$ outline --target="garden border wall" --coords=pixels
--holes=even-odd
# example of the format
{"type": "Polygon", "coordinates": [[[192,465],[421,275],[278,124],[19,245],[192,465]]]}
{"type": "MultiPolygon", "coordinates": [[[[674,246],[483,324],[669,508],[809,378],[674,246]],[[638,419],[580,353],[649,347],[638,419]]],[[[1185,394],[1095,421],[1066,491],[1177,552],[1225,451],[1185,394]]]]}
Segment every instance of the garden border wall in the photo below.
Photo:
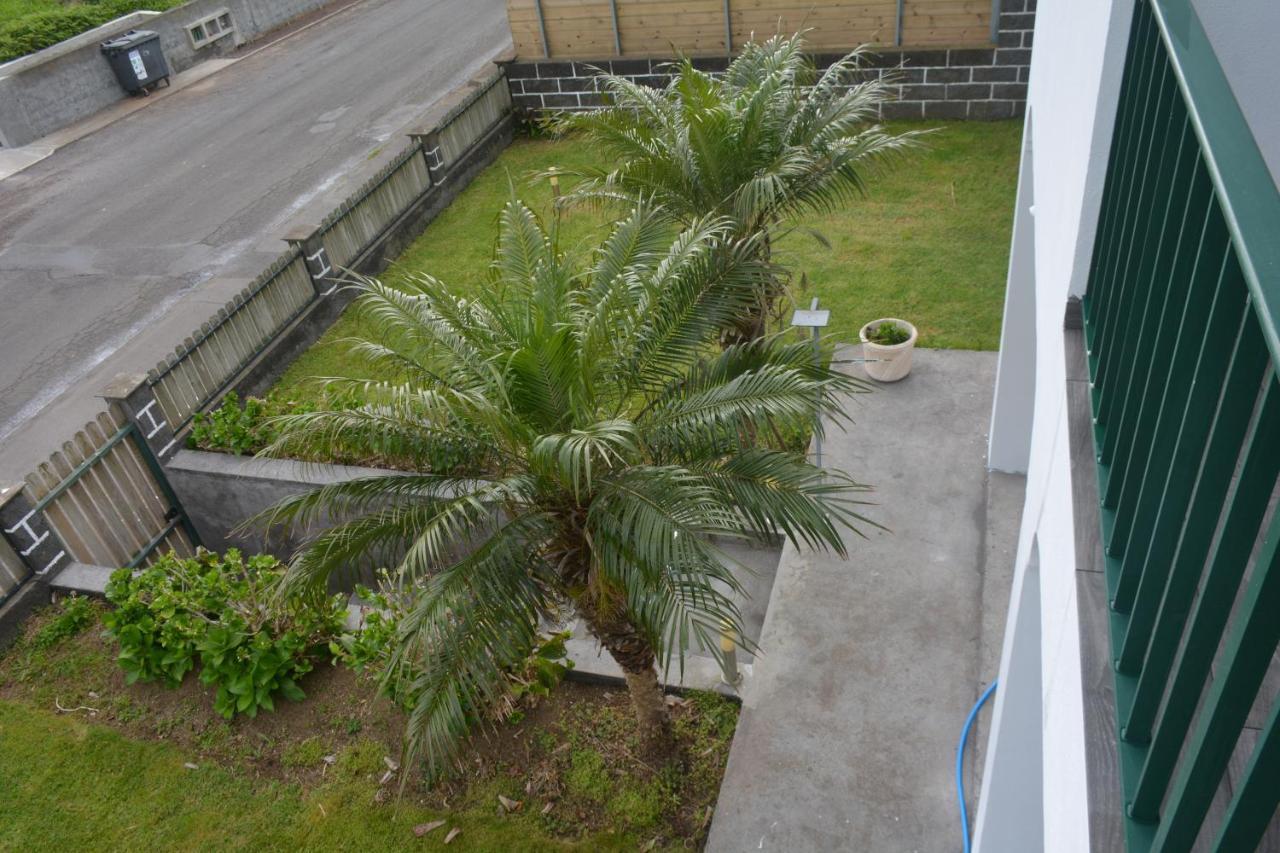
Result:
{"type": "MultiPolygon", "coordinates": [[[[1001,0],[1001,13],[994,41],[985,47],[878,47],[867,74],[878,77],[892,73],[898,100],[884,105],[883,119],[968,119],[991,120],[1017,118],[1024,114],[1037,0],[1001,0]]],[[[653,87],[665,87],[671,76],[663,66],[673,61],[671,54],[659,57],[550,58],[546,59],[516,57],[506,68],[515,106],[533,113],[596,108],[604,103],[595,75],[598,69],[653,87]]],[[[692,57],[695,67],[714,73],[725,69],[730,59],[723,56],[692,57]]],[[[824,53],[814,56],[820,69],[839,58],[840,54],[824,53]]]]}
{"type": "Polygon", "coordinates": [[[85,118],[129,96],[122,89],[99,47],[101,42],[130,29],[141,28],[157,31],[171,73],[176,74],[205,60],[227,55],[242,45],[284,25],[294,19],[341,0],[193,0],[164,12],[134,12],[37,52],[0,65],[0,146],[17,148],[85,118]],[[232,30],[197,48],[187,33],[187,27],[220,12],[231,14],[232,30]]]}

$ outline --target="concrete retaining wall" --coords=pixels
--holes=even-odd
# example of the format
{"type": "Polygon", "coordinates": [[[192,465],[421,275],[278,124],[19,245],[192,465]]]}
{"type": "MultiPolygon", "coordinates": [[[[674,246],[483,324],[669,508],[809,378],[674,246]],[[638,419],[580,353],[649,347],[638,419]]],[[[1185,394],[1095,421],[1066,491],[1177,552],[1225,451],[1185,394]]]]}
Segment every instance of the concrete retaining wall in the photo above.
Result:
{"type": "Polygon", "coordinates": [[[247,553],[270,553],[283,560],[290,558],[305,539],[324,524],[286,534],[276,531],[267,536],[262,530],[236,531],[237,527],[250,518],[285,499],[325,485],[389,473],[378,469],[239,456],[228,454],[186,450],[177,452],[165,467],[169,481],[195,526],[205,548],[219,552],[234,546],[247,553]]]}
{"type": "Polygon", "coordinates": [[[335,0],[193,0],[161,14],[142,12],[131,14],[41,51],[0,66],[0,145],[11,147],[23,145],[87,117],[127,96],[99,49],[100,42],[131,29],[156,30],[172,74],[182,71],[204,60],[223,55],[294,18],[325,6],[335,0]],[[225,11],[231,15],[234,32],[200,48],[194,47],[185,27],[201,19],[225,11]]]}
{"type": "MultiPolygon", "coordinates": [[[[883,119],[1010,119],[1024,114],[1037,0],[1002,0],[999,28],[994,45],[978,48],[879,48],[871,74],[894,73],[899,100],[884,106],[883,119]]],[[[546,60],[518,58],[506,68],[515,106],[533,112],[584,109],[601,106],[604,100],[596,81],[597,68],[654,87],[664,87],[671,78],[664,67],[673,60],[671,56],[647,58],[555,59],[546,60]]],[[[709,72],[724,70],[729,60],[723,57],[694,57],[693,65],[709,72]]],[[[815,58],[819,68],[827,66],[839,56],[826,53],[815,58]]]]}

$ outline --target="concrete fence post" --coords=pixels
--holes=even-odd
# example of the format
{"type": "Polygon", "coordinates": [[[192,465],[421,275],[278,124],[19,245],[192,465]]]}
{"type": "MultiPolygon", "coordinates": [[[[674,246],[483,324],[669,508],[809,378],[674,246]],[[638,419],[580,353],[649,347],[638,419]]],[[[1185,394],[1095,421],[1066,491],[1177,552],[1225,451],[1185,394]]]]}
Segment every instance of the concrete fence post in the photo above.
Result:
{"type": "Polygon", "coordinates": [[[292,228],[281,238],[291,246],[297,247],[303,256],[308,274],[315,288],[317,298],[329,296],[337,290],[339,283],[322,242],[320,227],[308,224],[300,224],[292,228]]]}
{"type": "Polygon", "coordinates": [[[146,381],[145,375],[122,374],[114,379],[100,396],[110,405],[118,407],[128,421],[133,424],[157,460],[162,462],[177,449],[178,444],[174,428],[167,420],[155,395],[153,387],[146,381]]]}
{"type": "Polygon", "coordinates": [[[447,176],[444,161],[440,133],[436,128],[431,130],[415,131],[408,134],[420,146],[431,177],[432,186],[438,186],[443,183],[447,176]]]}
{"type": "Polygon", "coordinates": [[[36,504],[28,497],[21,483],[0,486],[0,532],[24,564],[38,577],[42,577],[54,569],[72,561],[61,540],[48,524],[42,512],[36,511],[36,504]]]}

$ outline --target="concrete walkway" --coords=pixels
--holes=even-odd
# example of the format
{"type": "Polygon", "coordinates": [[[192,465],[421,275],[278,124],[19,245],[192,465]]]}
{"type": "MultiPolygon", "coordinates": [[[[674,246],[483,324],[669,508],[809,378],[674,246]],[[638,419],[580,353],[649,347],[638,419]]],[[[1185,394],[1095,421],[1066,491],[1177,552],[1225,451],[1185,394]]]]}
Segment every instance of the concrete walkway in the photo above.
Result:
{"type": "Polygon", "coordinates": [[[991,667],[982,649],[999,646],[1008,592],[1008,571],[986,571],[989,558],[1001,564],[1017,531],[1021,478],[989,478],[984,466],[996,360],[995,353],[917,350],[912,376],[853,402],[854,426],[828,435],[825,462],[877,487],[872,515],[892,531],[868,531],[867,541],[849,534],[850,559],[784,549],[762,632],[763,655],[754,665],[707,848],[712,851],[770,850],[947,851],[961,848],[954,788],[954,748],[963,721],[991,667]],[[983,589],[986,573],[1004,589],[983,589]],[[998,517],[987,518],[989,505],[1000,508],[998,517]]]}

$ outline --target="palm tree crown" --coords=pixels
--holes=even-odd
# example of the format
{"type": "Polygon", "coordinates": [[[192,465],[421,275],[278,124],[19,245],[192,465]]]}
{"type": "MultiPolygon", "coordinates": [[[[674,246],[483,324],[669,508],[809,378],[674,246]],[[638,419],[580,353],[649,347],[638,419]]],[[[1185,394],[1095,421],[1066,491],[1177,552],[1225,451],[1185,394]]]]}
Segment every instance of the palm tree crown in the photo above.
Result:
{"type": "Polygon", "coordinates": [[[750,300],[763,269],[751,240],[729,241],[734,226],[726,219],[694,220],[674,241],[661,213],[642,207],[620,222],[586,264],[578,267],[556,249],[555,233],[515,200],[503,212],[490,286],[474,299],[462,299],[426,275],[399,289],[362,280],[356,309],[373,324],[375,335],[352,343],[352,351],[389,369],[397,381],[324,380],[334,385],[355,384],[366,402],[358,408],[287,416],[273,453],[340,448],[394,459],[406,471],[330,485],[279,504],[267,521],[309,524],[321,519],[340,520],[310,541],[289,566],[289,584],[319,584],[332,573],[372,559],[388,567],[414,605],[401,626],[393,661],[414,663],[416,707],[411,714],[408,751],[439,771],[465,729],[468,712],[497,697],[506,668],[523,659],[545,620],[573,611],[624,669],[645,737],[660,745],[669,731],[655,665],[679,660],[694,640],[715,652],[720,629],[740,630],[735,579],[713,538],[787,536],[799,544],[845,551],[840,529],[857,525],[860,486],[841,473],[816,469],[802,454],[760,446],[755,437],[835,409],[838,396],[862,388],[856,381],[814,363],[810,347],[773,337],[714,351],[715,332],[750,300]]]}
{"type": "MultiPolygon", "coordinates": [[[[918,144],[919,130],[892,134],[877,123],[882,104],[893,97],[892,79],[863,78],[864,49],[853,51],[819,74],[805,52],[802,35],[775,36],[762,43],[748,43],[722,76],[700,71],[687,59],[677,63],[672,81],[661,91],[608,73],[600,76],[611,105],[599,110],[563,115],[557,122],[561,130],[579,132],[607,152],[611,168],[580,172],[583,178],[565,201],[619,199],[630,205],[650,198],[686,226],[706,215],[727,216],[735,235],[765,234],[758,246],[766,257],[780,223],[793,215],[838,208],[866,191],[869,168],[890,156],[918,144]]],[[[772,277],[753,314],[754,327],[743,330],[746,339],[762,335],[764,314],[781,293],[783,283],[772,277]]]]}

